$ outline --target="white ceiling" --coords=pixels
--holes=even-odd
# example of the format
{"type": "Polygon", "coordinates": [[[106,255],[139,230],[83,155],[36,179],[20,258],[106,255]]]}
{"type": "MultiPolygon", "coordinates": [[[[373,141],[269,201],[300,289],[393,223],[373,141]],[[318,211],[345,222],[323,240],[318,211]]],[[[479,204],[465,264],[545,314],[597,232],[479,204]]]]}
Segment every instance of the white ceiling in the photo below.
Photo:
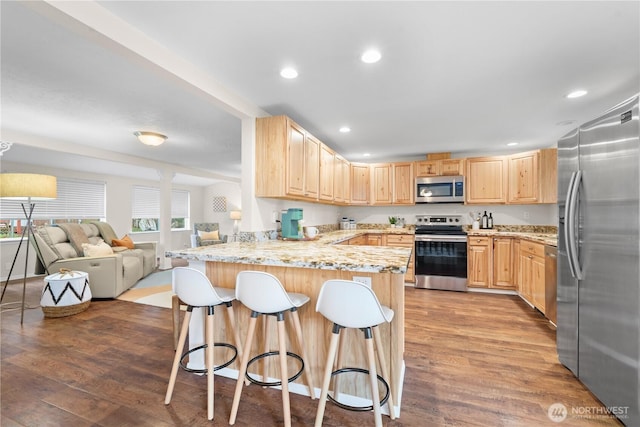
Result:
{"type": "Polygon", "coordinates": [[[499,2],[361,2],[101,1],[59,5],[2,1],[1,6],[1,65],[2,141],[16,143],[1,159],[23,163],[48,164],[53,160],[95,171],[128,174],[154,179],[153,162],[169,163],[181,168],[180,181],[203,186],[225,176],[238,180],[241,168],[240,145],[242,112],[221,102],[221,98],[244,102],[272,115],[286,114],[350,161],[378,161],[422,158],[426,153],[448,151],[455,156],[512,151],[505,143],[517,140],[517,151],[551,146],[566,132],[640,90],[640,1],[499,2]],[[137,142],[132,134],[139,129],[167,134],[169,138],[161,147],[147,147],[137,142]],[[366,65],[358,59],[363,49],[374,46],[382,51],[382,61],[366,65]],[[157,50],[115,37],[131,30],[159,46],[157,50]],[[207,78],[199,80],[169,69],[172,64],[187,65],[207,78]],[[285,65],[294,65],[300,73],[296,80],[282,80],[278,71],[285,65]],[[586,97],[570,100],[563,96],[578,87],[590,91],[586,97]],[[169,65],[155,64],[148,59],[159,51],[169,65]],[[109,25],[108,32],[92,23],[94,18],[109,25]],[[343,124],[353,128],[347,135],[337,132],[343,124]],[[212,96],[206,81],[221,89],[212,96]],[[135,173],[128,163],[146,166],[135,173]],[[192,179],[184,168],[195,169],[192,179]]]}

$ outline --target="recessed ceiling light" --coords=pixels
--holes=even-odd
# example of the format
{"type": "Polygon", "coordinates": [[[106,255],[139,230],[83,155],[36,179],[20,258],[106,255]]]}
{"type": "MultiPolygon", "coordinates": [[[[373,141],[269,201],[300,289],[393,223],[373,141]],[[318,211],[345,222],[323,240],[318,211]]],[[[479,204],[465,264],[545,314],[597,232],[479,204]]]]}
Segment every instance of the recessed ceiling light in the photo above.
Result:
{"type": "Polygon", "coordinates": [[[582,97],[588,93],[586,90],[576,90],[566,95],[566,97],[570,99],[582,97]]]}
{"type": "Polygon", "coordinates": [[[571,125],[577,122],[575,121],[577,120],[566,120],[556,123],[557,126],[562,126],[571,125]]]}
{"type": "Polygon", "coordinates": [[[288,79],[293,79],[297,77],[298,73],[296,69],[289,67],[285,67],[287,68],[283,68],[280,72],[281,77],[288,79]]]}
{"type": "Polygon", "coordinates": [[[344,133],[349,133],[351,130],[351,128],[347,126],[342,126],[341,128],[340,126],[339,132],[344,133]]]}
{"type": "Polygon", "coordinates": [[[368,63],[374,63],[378,62],[381,58],[381,53],[377,50],[373,49],[369,49],[362,54],[361,59],[363,62],[368,63]]]}
{"type": "Polygon", "coordinates": [[[518,145],[518,142],[510,142],[505,145],[509,146],[514,146],[518,145]]]}
{"type": "Polygon", "coordinates": [[[363,157],[369,157],[372,155],[369,153],[365,153],[364,152],[363,157]]]}

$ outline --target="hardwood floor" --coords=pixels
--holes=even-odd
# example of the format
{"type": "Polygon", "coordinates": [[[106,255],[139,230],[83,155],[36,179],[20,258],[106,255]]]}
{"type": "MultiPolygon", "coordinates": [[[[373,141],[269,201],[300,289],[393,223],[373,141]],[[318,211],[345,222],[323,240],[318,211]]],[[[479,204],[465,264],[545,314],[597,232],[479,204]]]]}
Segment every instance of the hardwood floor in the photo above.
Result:
{"type": "MultiPolygon", "coordinates": [[[[206,420],[206,378],[180,371],[171,404],[163,405],[173,355],[171,310],[116,300],[93,302],[87,311],[67,318],[45,319],[39,307],[26,310],[24,326],[20,326],[20,310],[10,310],[3,304],[1,332],[0,426],[184,426],[227,425],[236,381],[220,377],[215,378],[215,417],[213,423],[206,420]]],[[[400,417],[395,420],[383,416],[385,426],[544,426],[621,425],[617,420],[603,416],[579,417],[572,415],[572,409],[583,411],[602,406],[556,359],[555,332],[543,317],[516,296],[406,289],[406,372],[400,417]],[[552,403],[563,403],[570,413],[564,423],[553,423],[546,414],[552,403]]],[[[244,389],[236,426],[278,426],[283,424],[280,391],[252,386],[244,389]]],[[[372,414],[347,411],[328,403],[324,419],[324,426],[355,426],[372,425],[372,414]]],[[[292,425],[304,426],[313,425],[318,400],[291,394],[292,425]]],[[[28,306],[38,306],[43,280],[34,280],[28,286],[28,306]]],[[[20,300],[21,284],[8,287],[4,302],[20,300]]]]}

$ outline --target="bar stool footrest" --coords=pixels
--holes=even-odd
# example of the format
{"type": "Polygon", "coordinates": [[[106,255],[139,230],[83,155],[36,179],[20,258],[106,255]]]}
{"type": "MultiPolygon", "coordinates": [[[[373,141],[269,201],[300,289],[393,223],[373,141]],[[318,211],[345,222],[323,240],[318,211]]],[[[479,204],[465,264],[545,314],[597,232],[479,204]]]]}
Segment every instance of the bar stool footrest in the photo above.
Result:
{"type": "MultiPolygon", "coordinates": [[[[198,369],[188,368],[184,360],[188,356],[192,353],[196,351],[205,349],[207,347],[207,343],[184,352],[180,360],[180,367],[184,370],[188,372],[202,374],[206,374],[208,369],[198,369]]],[[[231,344],[227,343],[214,343],[214,347],[224,347],[229,348],[233,350],[234,354],[231,359],[224,363],[220,365],[214,367],[214,371],[224,368],[228,366],[236,360],[238,353],[237,348],[231,344]]]]}
{"type": "MultiPolygon", "coordinates": [[[[266,357],[275,356],[281,353],[278,351],[272,351],[257,355],[248,362],[247,367],[247,371],[245,377],[252,383],[265,387],[271,387],[278,386],[282,385],[282,381],[264,382],[257,380],[250,376],[248,367],[253,363],[257,361],[266,357]]],[[[304,362],[302,358],[297,354],[287,351],[286,354],[288,356],[298,360],[301,366],[298,372],[288,379],[289,383],[296,380],[302,373],[304,369],[304,362]]]]}
{"type": "MultiPolygon", "coordinates": [[[[373,405],[367,406],[353,406],[342,403],[335,400],[332,396],[328,394],[327,398],[336,405],[344,409],[354,411],[373,411],[373,405]]],[[[346,368],[342,368],[332,372],[331,376],[339,375],[340,374],[354,372],[361,373],[369,375],[369,370],[361,368],[348,367],[346,368]]],[[[377,376],[378,380],[380,381],[385,388],[386,391],[384,396],[380,402],[380,406],[384,405],[387,401],[389,397],[390,393],[389,386],[385,379],[378,375],[377,376]]]]}

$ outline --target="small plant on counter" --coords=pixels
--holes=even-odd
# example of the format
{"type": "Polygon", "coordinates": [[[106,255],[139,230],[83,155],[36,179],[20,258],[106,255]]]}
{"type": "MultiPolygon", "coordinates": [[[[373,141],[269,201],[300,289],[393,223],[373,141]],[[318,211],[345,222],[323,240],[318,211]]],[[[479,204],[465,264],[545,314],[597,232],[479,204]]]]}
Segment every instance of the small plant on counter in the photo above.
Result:
{"type": "Polygon", "coordinates": [[[392,216],[388,218],[389,222],[391,225],[391,227],[395,227],[397,221],[397,217],[392,216]]]}

